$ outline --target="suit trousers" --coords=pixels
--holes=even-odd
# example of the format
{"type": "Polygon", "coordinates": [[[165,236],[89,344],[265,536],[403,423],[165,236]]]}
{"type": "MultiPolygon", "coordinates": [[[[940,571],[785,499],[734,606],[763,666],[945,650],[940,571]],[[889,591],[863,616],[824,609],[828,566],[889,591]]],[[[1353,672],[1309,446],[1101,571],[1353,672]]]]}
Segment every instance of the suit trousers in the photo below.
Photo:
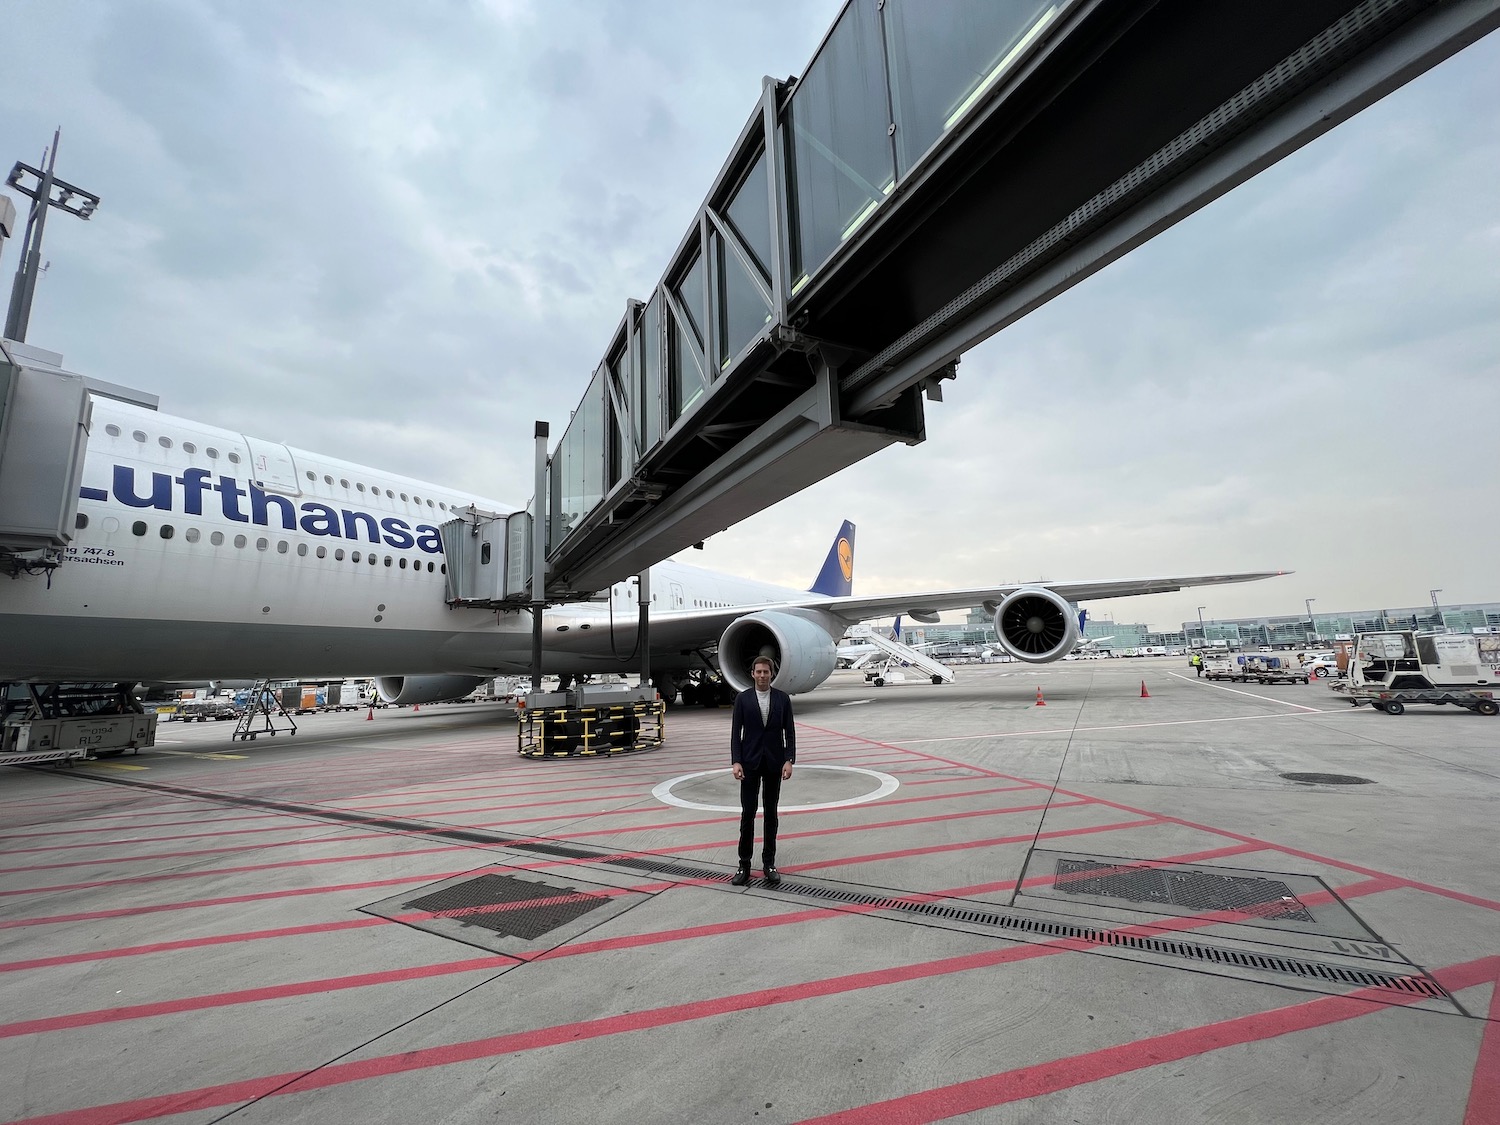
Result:
{"type": "Polygon", "coordinates": [[[763,806],[764,814],[762,857],[763,866],[775,864],[778,818],[777,814],[782,775],[780,766],[761,770],[746,769],[740,783],[741,813],[738,857],[741,864],[748,867],[753,855],[754,827],[758,798],[763,806]]]}

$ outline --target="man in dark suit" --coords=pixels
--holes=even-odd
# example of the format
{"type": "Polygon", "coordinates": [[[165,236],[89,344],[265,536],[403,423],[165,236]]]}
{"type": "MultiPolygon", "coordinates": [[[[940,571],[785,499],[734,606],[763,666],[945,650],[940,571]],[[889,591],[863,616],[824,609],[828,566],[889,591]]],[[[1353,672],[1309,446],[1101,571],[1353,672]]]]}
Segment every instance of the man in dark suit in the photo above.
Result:
{"type": "Polygon", "coordinates": [[[732,715],[731,752],[733,778],[740,782],[741,816],[738,850],[739,867],[731,883],[742,887],[749,882],[758,798],[764,802],[764,827],[762,854],[763,877],[768,885],[775,885],[780,879],[775,865],[778,803],[782,780],[791,779],[795,757],[795,733],[790,695],[770,686],[776,667],[768,656],[754,659],[751,669],[753,687],[737,695],[732,715]]]}

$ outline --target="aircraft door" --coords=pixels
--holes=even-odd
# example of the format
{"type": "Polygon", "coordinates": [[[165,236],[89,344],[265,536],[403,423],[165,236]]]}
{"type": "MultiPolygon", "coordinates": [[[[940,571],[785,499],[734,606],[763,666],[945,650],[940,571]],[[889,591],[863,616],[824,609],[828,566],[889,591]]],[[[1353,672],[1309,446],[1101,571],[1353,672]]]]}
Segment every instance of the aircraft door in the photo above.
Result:
{"type": "Polygon", "coordinates": [[[287,495],[301,495],[301,490],[291,452],[284,445],[246,437],[245,441],[250,453],[250,471],[255,484],[264,490],[287,495]]]}
{"type": "Polygon", "coordinates": [[[681,584],[676,582],[670,582],[670,608],[674,610],[679,610],[684,608],[685,602],[685,597],[683,588],[681,584]]]}

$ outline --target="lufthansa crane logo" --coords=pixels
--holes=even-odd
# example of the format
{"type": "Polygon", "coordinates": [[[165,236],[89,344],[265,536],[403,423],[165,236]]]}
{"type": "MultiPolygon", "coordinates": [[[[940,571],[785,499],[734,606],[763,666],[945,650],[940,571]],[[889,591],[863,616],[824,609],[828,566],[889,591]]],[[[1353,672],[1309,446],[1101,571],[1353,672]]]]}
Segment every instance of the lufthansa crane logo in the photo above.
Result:
{"type": "Polygon", "coordinates": [[[847,538],[840,538],[837,545],[837,551],[838,561],[845,581],[852,581],[852,548],[847,538]]]}

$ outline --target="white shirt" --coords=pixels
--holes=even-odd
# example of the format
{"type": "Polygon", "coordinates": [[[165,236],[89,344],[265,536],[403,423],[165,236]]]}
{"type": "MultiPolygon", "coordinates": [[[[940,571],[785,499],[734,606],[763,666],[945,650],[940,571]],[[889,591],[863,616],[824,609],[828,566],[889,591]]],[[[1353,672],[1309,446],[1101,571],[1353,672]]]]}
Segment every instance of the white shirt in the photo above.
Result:
{"type": "Polygon", "coordinates": [[[769,719],[770,702],[771,698],[769,690],[762,692],[757,690],[757,696],[763,723],[768,725],[769,719]]]}

